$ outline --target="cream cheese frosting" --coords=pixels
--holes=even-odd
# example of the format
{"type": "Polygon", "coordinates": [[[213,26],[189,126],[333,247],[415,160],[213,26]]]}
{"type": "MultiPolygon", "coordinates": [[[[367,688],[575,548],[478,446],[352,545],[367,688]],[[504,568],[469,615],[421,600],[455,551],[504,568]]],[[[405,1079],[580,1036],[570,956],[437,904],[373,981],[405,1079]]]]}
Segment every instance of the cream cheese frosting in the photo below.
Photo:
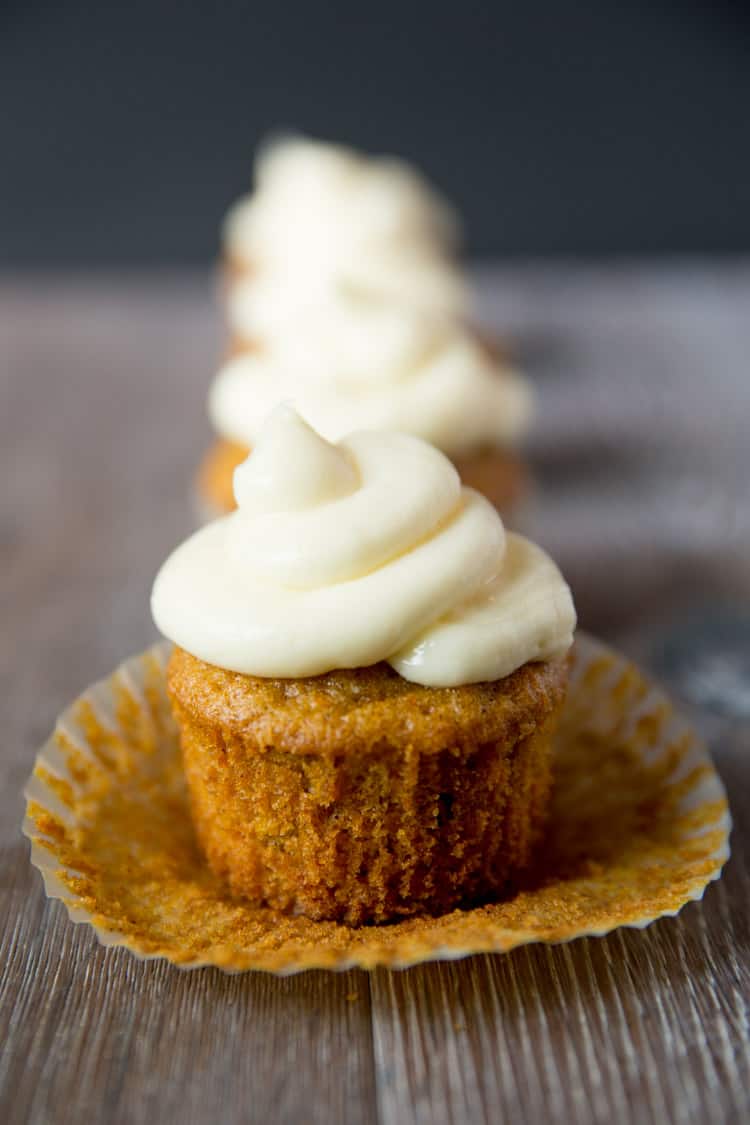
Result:
{"type": "Polygon", "coordinates": [[[226,306],[233,336],[251,348],[222,365],[209,391],[209,414],[220,436],[252,448],[263,419],[279,401],[289,401],[330,441],[362,428],[391,428],[415,434],[454,456],[519,443],[533,414],[529,384],[490,354],[467,327],[468,282],[451,257],[459,226],[452,212],[408,165],[392,159],[366,158],[344,148],[293,137],[265,147],[258,161],[255,192],[231,211],[224,234],[230,258],[253,264],[251,270],[227,286],[226,306]]]}
{"type": "Polygon", "coordinates": [[[239,354],[228,361],[217,374],[209,390],[208,411],[215,429],[227,439],[252,448],[268,412],[281,401],[292,402],[304,418],[329,440],[336,441],[354,430],[365,428],[393,429],[415,434],[454,457],[486,447],[503,447],[517,443],[526,431],[533,411],[533,395],[527,382],[510,368],[500,368],[485,348],[460,325],[414,319],[408,312],[388,306],[353,314],[346,327],[321,319],[277,342],[277,347],[239,354]]]}
{"type": "Polygon", "coordinates": [[[271,414],[250,457],[235,471],[236,511],[198,531],[168,558],[153,584],[152,611],[157,625],[168,638],[202,660],[229,670],[264,677],[306,677],[339,668],[364,667],[386,660],[406,679],[434,687],[501,679],[526,662],[560,657],[570,645],[576,617],[570,592],[555,564],[537,545],[506,531],[496,511],[480,494],[462,486],[454,468],[442,453],[415,437],[395,432],[362,431],[336,444],[328,443],[286,405],[271,414]]]}
{"type": "MultiPolygon", "coordinates": [[[[295,281],[303,292],[339,280],[422,302],[442,313],[462,311],[467,291],[450,257],[458,239],[459,224],[453,211],[409,165],[394,158],[368,158],[343,147],[299,137],[287,137],[263,146],[256,164],[255,191],[232,207],[225,221],[224,240],[229,260],[260,272],[295,281]]],[[[241,322],[242,299],[234,305],[234,317],[241,322]]]]}

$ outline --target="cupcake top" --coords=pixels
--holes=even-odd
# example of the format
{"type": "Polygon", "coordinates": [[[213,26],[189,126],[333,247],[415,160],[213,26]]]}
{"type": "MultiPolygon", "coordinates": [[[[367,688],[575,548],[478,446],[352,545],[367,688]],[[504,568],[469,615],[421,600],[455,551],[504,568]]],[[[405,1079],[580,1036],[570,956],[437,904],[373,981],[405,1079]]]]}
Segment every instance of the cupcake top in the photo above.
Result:
{"type": "MultiPolygon", "coordinates": [[[[258,273],[280,276],[303,292],[338,281],[413,300],[442,313],[459,311],[465,304],[466,289],[450,258],[458,239],[458,222],[452,210],[409,165],[396,159],[366,157],[346,148],[299,137],[286,137],[264,145],[256,163],[254,192],[234,205],[224,222],[224,244],[230,262],[258,273]]],[[[243,302],[240,286],[236,300],[230,301],[230,316],[241,331],[243,302]]]]}
{"type": "Polygon", "coordinates": [[[507,534],[494,508],[481,495],[463,486],[448,458],[418,438],[394,432],[358,432],[334,446],[322,438],[288,407],[280,406],[269,417],[252,454],[235,472],[236,511],[198,531],[167,559],[154,583],[151,612],[164,635],[194,656],[227,670],[263,677],[296,678],[386,661],[406,679],[431,686],[448,686],[500,679],[529,661],[553,659],[570,646],[576,617],[570,592],[554,563],[542,550],[520,536],[507,534]]]}
{"type": "Polygon", "coordinates": [[[364,157],[344,148],[298,138],[278,141],[264,148],[258,161],[255,192],[231,211],[224,230],[228,257],[250,267],[227,289],[227,311],[233,335],[250,348],[221,366],[209,395],[209,413],[218,434],[236,444],[253,447],[266,414],[280,401],[293,401],[305,419],[333,442],[360,428],[389,428],[416,434],[452,455],[517,444],[531,421],[531,394],[527,383],[489,352],[466,325],[469,286],[452,257],[458,224],[451,211],[413,170],[398,160],[364,157]]]}
{"type": "Polygon", "coordinates": [[[255,317],[263,347],[233,357],[220,369],[209,391],[208,409],[214,427],[225,438],[251,448],[257,440],[260,428],[271,409],[281,401],[292,401],[305,419],[333,442],[360,428],[396,429],[421,437],[453,456],[485,447],[503,447],[517,443],[528,427],[532,411],[532,393],[526,380],[500,363],[459,321],[439,318],[365,293],[338,290],[299,309],[294,324],[287,324],[285,316],[277,317],[273,297],[267,305],[267,286],[257,281],[254,295],[255,317]]]}

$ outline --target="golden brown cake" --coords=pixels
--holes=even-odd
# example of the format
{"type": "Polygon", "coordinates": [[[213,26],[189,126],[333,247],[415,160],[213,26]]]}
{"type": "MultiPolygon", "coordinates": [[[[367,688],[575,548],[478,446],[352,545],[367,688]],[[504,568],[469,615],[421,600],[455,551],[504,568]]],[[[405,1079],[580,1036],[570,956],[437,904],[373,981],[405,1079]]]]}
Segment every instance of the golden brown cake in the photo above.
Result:
{"type": "Polygon", "coordinates": [[[426,912],[437,913],[497,895],[526,864],[543,823],[551,779],[551,735],[565,694],[567,660],[526,664],[501,681],[434,689],[406,681],[386,664],[298,679],[265,679],[222,670],[175,648],[170,662],[168,684],[179,726],[196,831],[209,863],[237,895],[287,911],[355,924],[426,912]]]}
{"type": "MultiPolygon", "coordinates": [[[[454,463],[464,483],[485,495],[503,515],[508,515],[523,496],[529,485],[528,471],[520,457],[510,451],[499,449],[487,449],[483,452],[454,459],[454,463]]],[[[235,468],[245,460],[250,451],[247,447],[224,439],[218,439],[205,456],[198,471],[197,484],[198,494],[209,510],[219,515],[232,511],[236,507],[233,490],[233,475],[235,468]]]]}

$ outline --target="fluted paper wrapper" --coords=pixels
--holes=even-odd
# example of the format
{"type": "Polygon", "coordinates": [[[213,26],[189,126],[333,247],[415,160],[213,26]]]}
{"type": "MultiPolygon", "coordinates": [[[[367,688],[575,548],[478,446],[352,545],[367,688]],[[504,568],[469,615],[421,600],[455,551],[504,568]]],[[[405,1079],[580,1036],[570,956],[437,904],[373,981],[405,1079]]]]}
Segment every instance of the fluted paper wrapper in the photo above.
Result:
{"type": "Polygon", "coordinates": [[[378,926],[355,927],[285,915],[232,898],[201,857],[192,828],[176,730],[166,694],[165,669],[170,647],[164,643],[126,662],[110,678],[91,687],[62,715],[52,736],[39,753],[27,789],[26,831],[48,895],[63,902],[73,922],[88,922],[105,945],[123,946],[140,958],[162,957],[185,969],[213,965],[229,971],[256,969],[288,974],[310,968],[397,967],[488,952],[504,952],[530,942],[561,942],[588,935],[603,935],[620,926],[642,927],[700,897],[728,859],[730,819],[724,791],[707,751],[662,695],[629,661],[581,635],[575,645],[570,686],[555,745],[555,787],[549,824],[534,867],[511,897],[476,908],[378,926]]]}

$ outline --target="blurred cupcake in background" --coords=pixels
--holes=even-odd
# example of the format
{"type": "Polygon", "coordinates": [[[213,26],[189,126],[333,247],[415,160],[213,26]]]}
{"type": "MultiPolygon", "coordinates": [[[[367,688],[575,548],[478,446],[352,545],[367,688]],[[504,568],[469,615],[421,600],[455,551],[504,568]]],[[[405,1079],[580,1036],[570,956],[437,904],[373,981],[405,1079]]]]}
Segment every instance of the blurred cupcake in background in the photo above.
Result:
{"type": "Polygon", "coordinates": [[[278,285],[286,291],[284,309],[292,316],[296,301],[306,305],[333,284],[406,303],[437,316],[463,317],[468,313],[469,289],[455,262],[460,239],[460,224],[454,212],[410,165],[393,158],[368,158],[343,147],[292,136],[262,145],[256,164],[254,192],[233,205],[224,223],[223,240],[228,320],[234,349],[259,343],[255,287],[260,278],[271,289],[278,285]]]}
{"type": "Polygon", "coordinates": [[[456,259],[459,223],[452,210],[408,164],[392,159],[363,157],[341,147],[291,138],[263,148],[258,163],[256,192],[234,206],[225,223],[226,307],[230,330],[230,353],[214,379],[209,396],[209,413],[219,438],[200,467],[199,486],[201,505],[208,516],[233,508],[232,472],[254,446],[262,421],[277,402],[288,401],[327,439],[335,442],[354,429],[385,428],[414,434],[437,446],[453,460],[465,482],[481,491],[507,516],[523,492],[527,474],[517,451],[532,417],[530,386],[469,323],[470,289],[456,259]]]}

